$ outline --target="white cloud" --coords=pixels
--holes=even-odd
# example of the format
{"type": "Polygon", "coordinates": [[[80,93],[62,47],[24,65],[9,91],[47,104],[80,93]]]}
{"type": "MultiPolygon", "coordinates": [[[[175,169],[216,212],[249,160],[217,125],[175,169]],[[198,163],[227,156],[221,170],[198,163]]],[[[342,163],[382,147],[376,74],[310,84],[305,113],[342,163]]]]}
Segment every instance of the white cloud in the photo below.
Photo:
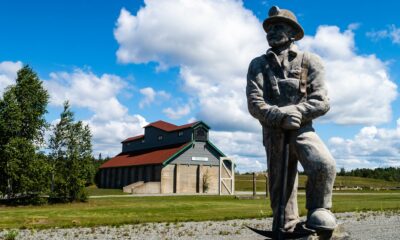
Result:
{"type": "Polygon", "coordinates": [[[331,102],[331,109],[325,118],[339,124],[377,124],[390,121],[392,112],[391,107],[391,103],[396,99],[397,93],[397,86],[389,77],[386,64],[379,59],[374,55],[360,56],[355,51],[354,34],[350,29],[341,33],[339,28],[335,26],[320,26],[315,36],[306,36],[299,44],[301,48],[316,53],[322,57],[326,67],[326,76],[328,89],[331,102]]]}
{"type": "Polygon", "coordinates": [[[374,41],[378,41],[385,38],[389,37],[389,33],[387,29],[382,30],[376,31],[374,30],[366,33],[366,36],[370,38],[370,39],[374,41]]]}
{"type": "Polygon", "coordinates": [[[232,155],[228,157],[230,157],[233,159],[235,164],[236,164],[236,168],[235,170],[241,172],[239,173],[252,172],[259,172],[266,171],[267,167],[266,161],[265,158],[260,160],[260,158],[248,157],[237,155],[232,155]]]}
{"type": "Polygon", "coordinates": [[[140,63],[155,62],[159,64],[161,70],[170,67],[179,67],[184,89],[186,93],[195,98],[199,108],[197,118],[213,125],[216,129],[227,124],[237,129],[245,129],[253,131],[257,128],[258,122],[251,118],[247,111],[245,96],[245,77],[250,60],[266,50],[267,45],[261,24],[251,12],[245,9],[240,1],[213,1],[209,0],[201,1],[179,0],[162,1],[146,0],[145,6],[135,15],[122,8],[114,33],[119,45],[117,56],[119,61],[125,63],[140,63]],[[215,118],[215,112],[221,113],[221,109],[224,114],[218,114],[220,118],[215,118]]]}
{"type": "MultiPolygon", "coordinates": [[[[249,11],[245,9],[240,1],[199,1],[177,0],[163,1],[147,0],[144,7],[134,15],[122,8],[114,33],[119,45],[117,56],[119,61],[126,63],[139,63],[156,62],[163,68],[179,66],[185,92],[198,100],[198,113],[196,118],[206,121],[216,129],[223,130],[229,129],[238,130],[256,131],[258,122],[248,115],[245,94],[245,78],[248,64],[252,58],[263,53],[267,47],[265,36],[258,19],[249,11]],[[225,114],[213,114],[217,112],[225,114]]],[[[301,48],[319,54],[325,62],[328,89],[331,100],[331,110],[325,119],[341,124],[376,124],[389,121],[391,117],[391,104],[396,97],[396,85],[389,77],[386,64],[374,55],[363,56],[356,54],[353,29],[355,25],[350,25],[350,29],[343,32],[336,26],[320,26],[315,36],[306,36],[299,44],[301,48]]]]}
{"type": "MultiPolygon", "coordinates": [[[[145,0],[144,6],[135,15],[125,9],[121,10],[114,33],[119,45],[117,53],[118,62],[135,64],[153,62],[158,64],[157,70],[161,71],[173,67],[179,69],[183,89],[189,97],[195,99],[196,114],[193,119],[203,120],[222,136],[215,137],[216,145],[227,154],[240,158],[244,165],[251,166],[264,163],[265,155],[261,142],[260,127],[258,122],[248,114],[245,94],[246,76],[248,65],[251,59],[264,53],[268,47],[262,25],[252,12],[244,8],[241,1],[227,0],[206,0],[202,1],[180,0],[159,1],[155,0],[145,0]],[[251,138],[240,140],[234,137],[247,133],[254,134],[251,138]]],[[[391,105],[397,94],[397,87],[389,77],[386,63],[374,55],[364,56],[356,52],[353,29],[357,26],[351,24],[348,30],[341,32],[337,26],[320,26],[315,36],[306,36],[299,44],[302,49],[309,50],[321,55],[326,66],[327,80],[331,101],[331,110],[324,120],[342,124],[375,124],[389,121],[391,117],[391,105]]],[[[178,112],[169,109],[166,113],[178,112]]]]}
{"type": "Polygon", "coordinates": [[[139,90],[142,95],[144,96],[142,100],[139,103],[139,107],[142,108],[143,108],[152,104],[153,102],[166,100],[170,98],[170,96],[167,92],[163,91],[156,91],[152,88],[151,87],[147,87],[139,90]]]}
{"type": "Polygon", "coordinates": [[[390,33],[391,39],[393,43],[400,44],[400,28],[398,28],[394,25],[391,26],[391,31],[390,33]]]}
{"type": "Polygon", "coordinates": [[[357,133],[353,139],[345,139],[338,137],[334,137],[329,140],[329,146],[333,155],[336,158],[338,167],[344,167],[348,169],[364,167],[368,168],[394,166],[400,166],[400,117],[397,121],[397,127],[393,129],[378,128],[375,126],[370,126],[362,128],[358,134],[357,133]]]}
{"type": "MultiPolygon", "coordinates": [[[[50,105],[58,106],[62,106],[63,102],[68,100],[73,108],[77,107],[87,109],[94,114],[85,120],[76,115],[76,120],[82,120],[84,123],[89,124],[93,137],[93,144],[94,154],[102,153],[103,156],[113,156],[121,151],[121,146],[120,141],[132,136],[143,134],[143,126],[147,125],[145,118],[139,115],[130,115],[127,108],[118,101],[117,97],[127,86],[123,79],[115,75],[105,74],[98,76],[91,72],[77,69],[71,72],[53,72],[47,80],[44,80],[44,84],[50,95],[50,105]]],[[[4,87],[15,82],[17,72],[22,66],[22,62],[6,62],[0,62],[0,93],[3,91],[4,87]]],[[[56,119],[51,122],[52,126],[60,120],[56,119]]],[[[50,133],[46,131],[46,139],[50,133]]]]}
{"type": "Polygon", "coordinates": [[[234,160],[237,166],[237,170],[241,172],[264,171],[267,169],[266,158],[266,153],[263,145],[262,144],[262,138],[260,133],[256,133],[239,131],[215,131],[211,130],[209,135],[211,140],[221,151],[234,160]]]}
{"type": "Polygon", "coordinates": [[[379,41],[379,40],[388,38],[395,44],[400,44],[400,28],[397,28],[396,25],[392,24],[386,29],[376,31],[374,30],[371,31],[366,33],[367,37],[371,38],[374,41],[379,41]]]}
{"type": "Polygon", "coordinates": [[[163,113],[167,115],[168,118],[173,119],[179,119],[190,114],[191,110],[191,108],[189,104],[185,104],[185,105],[177,107],[178,108],[174,110],[174,109],[170,107],[163,109],[163,113]]]}
{"type": "Polygon", "coordinates": [[[248,132],[238,131],[215,131],[211,130],[209,136],[210,134],[210,140],[217,146],[225,153],[229,155],[242,155],[250,157],[261,157],[265,158],[265,150],[262,144],[262,139],[260,135],[261,134],[248,132]]]}
{"type": "Polygon", "coordinates": [[[15,80],[17,75],[17,71],[21,68],[22,68],[23,63],[19,61],[15,62],[9,61],[2,61],[4,62],[0,62],[0,97],[4,91],[5,88],[10,85],[15,83],[15,80]]]}
{"type": "Polygon", "coordinates": [[[61,106],[65,100],[69,100],[72,107],[78,107],[90,110],[94,114],[87,119],[81,119],[90,126],[93,137],[93,146],[95,154],[102,153],[103,156],[113,156],[121,151],[121,146],[120,142],[126,138],[144,133],[142,127],[147,124],[146,120],[140,115],[130,115],[127,108],[119,101],[117,97],[127,85],[121,77],[115,75],[105,74],[98,76],[89,71],[85,71],[80,69],[77,69],[72,72],[54,72],[50,74],[50,78],[44,82],[50,94],[50,104],[57,106],[61,106]]]}
{"type": "Polygon", "coordinates": [[[149,123],[140,115],[130,115],[126,114],[121,118],[115,118],[114,120],[102,121],[93,117],[85,121],[85,123],[89,124],[93,136],[94,154],[102,153],[102,156],[108,156],[112,157],[121,151],[121,141],[129,137],[138,135],[143,134],[143,127],[149,123]]]}
{"type": "Polygon", "coordinates": [[[117,119],[127,114],[127,108],[120,103],[117,98],[117,95],[127,84],[119,77],[115,75],[104,74],[100,77],[89,71],[85,71],[80,69],[75,69],[72,73],[66,72],[54,72],[50,74],[50,79],[45,82],[46,87],[49,91],[50,95],[50,104],[58,106],[61,106],[65,100],[70,100],[71,105],[88,108],[90,110],[95,113],[95,118],[103,120],[110,120],[117,119]]]}

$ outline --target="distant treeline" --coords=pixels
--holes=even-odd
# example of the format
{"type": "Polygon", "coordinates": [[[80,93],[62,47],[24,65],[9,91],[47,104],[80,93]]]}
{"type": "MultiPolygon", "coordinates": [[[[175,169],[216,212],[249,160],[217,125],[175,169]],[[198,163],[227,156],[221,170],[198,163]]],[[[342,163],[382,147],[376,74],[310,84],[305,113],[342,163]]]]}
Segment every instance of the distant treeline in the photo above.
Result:
{"type": "Polygon", "coordinates": [[[386,167],[388,168],[378,168],[374,169],[358,168],[353,170],[347,171],[343,168],[339,171],[337,175],[340,176],[350,176],[361,177],[378,179],[382,179],[388,181],[393,181],[400,182],[400,168],[390,167],[386,167]]]}
{"type": "MultiPolygon", "coordinates": [[[[338,176],[345,176],[362,177],[367,178],[380,179],[388,181],[400,182],[400,168],[392,167],[388,167],[386,168],[380,168],[372,169],[362,168],[358,168],[353,170],[347,171],[343,168],[340,169],[337,173],[338,176]]],[[[254,173],[252,172],[246,172],[242,174],[240,175],[250,175],[254,173]]],[[[301,171],[298,173],[301,175],[305,175],[305,173],[301,171]]],[[[265,172],[258,172],[258,174],[265,174],[265,172]]],[[[238,175],[241,173],[237,172],[235,173],[238,175]]]]}

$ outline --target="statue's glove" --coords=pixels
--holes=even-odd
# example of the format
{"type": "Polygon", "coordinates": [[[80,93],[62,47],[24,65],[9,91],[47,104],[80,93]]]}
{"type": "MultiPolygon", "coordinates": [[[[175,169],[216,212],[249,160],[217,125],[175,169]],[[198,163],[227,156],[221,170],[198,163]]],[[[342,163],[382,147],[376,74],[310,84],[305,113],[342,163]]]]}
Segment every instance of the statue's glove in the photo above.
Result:
{"type": "Polygon", "coordinates": [[[302,115],[295,105],[290,105],[288,106],[287,106],[279,108],[280,112],[285,116],[282,121],[281,124],[282,129],[291,130],[299,129],[301,124],[302,115]]]}

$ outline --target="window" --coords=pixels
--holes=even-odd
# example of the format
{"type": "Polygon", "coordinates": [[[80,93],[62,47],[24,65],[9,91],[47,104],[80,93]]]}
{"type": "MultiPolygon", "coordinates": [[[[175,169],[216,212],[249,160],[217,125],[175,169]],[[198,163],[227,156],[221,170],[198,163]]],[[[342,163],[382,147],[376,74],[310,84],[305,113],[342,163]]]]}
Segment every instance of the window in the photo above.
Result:
{"type": "Polygon", "coordinates": [[[197,132],[197,136],[202,137],[206,136],[205,135],[205,131],[202,129],[198,129],[197,132]]]}
{"type": "Polygon", "coordinates": [[[163,136],[161,135],[158,136],[158,141],[159,141],[163,140],[163,136]]]}
{"type": "Polygon", "coordinates": [[[195,135],[194,139],[197,141],[207,141],[207,133],[203,128],[199,128],[195,130],[195,135]]]}
{"type": "Polygon", "coordinates": [[[183,131],[179,131],[178,134],[179,138],[181,136],[183,136],[183,131]]]}

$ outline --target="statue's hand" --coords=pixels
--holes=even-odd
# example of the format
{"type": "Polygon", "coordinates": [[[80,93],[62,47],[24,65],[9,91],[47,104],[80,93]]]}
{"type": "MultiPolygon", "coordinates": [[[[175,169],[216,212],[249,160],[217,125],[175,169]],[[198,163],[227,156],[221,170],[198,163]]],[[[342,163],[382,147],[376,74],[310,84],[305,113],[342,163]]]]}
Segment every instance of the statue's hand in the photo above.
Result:
{"type": "Polygon", "coordinates": [[[281,127],[284,129],[288,130],[292,130],[299,129],[301,124],[302,116],[302,114],[298,109],[296,105],[287,105],[289,106],[280,107],[279,110],[284,116],[284,117],[281,123],[281,127]]]}
{"type": "Polygon", "coordinates": [[[297,114],[293,115],[290,115],[286,117],[283,119],[281,127],[284,129],[289,130],[293,130],[298,129],[300,128],[301,120],[301,114],[297,114]]]}
{"type": "Polygon", "coordinates": [[[281,112],[286,115],[300,115],[301,118],[301,114],[298,109],[296,105],[289,105],[287,106],[281,107],[279,108],[280,112],[281,112]]]}

